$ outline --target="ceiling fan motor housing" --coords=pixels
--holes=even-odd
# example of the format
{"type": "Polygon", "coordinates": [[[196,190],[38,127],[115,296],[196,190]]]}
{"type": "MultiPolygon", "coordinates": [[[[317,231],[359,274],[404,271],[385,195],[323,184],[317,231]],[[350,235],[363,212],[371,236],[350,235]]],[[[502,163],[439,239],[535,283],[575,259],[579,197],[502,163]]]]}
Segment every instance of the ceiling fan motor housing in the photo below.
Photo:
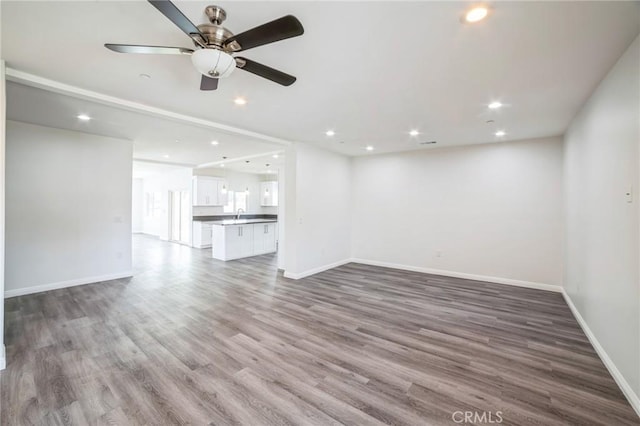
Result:
{"type": "Polygon", "coordinates": [[[206,38],[205,43],[209,46],[214,46],[225,50],[226,51],[235,51],[240,50],[240,45],[236,42],[232,42],[225,46],[222,45],[226,40],[233,36],[233,33],[221,25],[226,18],[226,12],[221,8],[217,6],[209,6],[204,10],[211,23],[198,25],[197,28],[206,38]]]}

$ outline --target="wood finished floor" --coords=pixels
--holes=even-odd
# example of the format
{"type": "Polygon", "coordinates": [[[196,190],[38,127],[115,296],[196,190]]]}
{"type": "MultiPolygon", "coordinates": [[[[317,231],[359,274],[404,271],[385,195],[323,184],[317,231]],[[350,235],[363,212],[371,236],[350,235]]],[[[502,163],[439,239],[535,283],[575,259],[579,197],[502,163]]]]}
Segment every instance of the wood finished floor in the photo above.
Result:
{"type": "Polygon", "coordinates": [[[560,294],[353,264],[293,282],[277,274],[273,255],[228,262],[216,261],[206,256],[208,252],[137,236],[133,238],[136,277],[7,299],[5,319],[8,368],[1,373],[1,425],[97,424],[142,425],[192,424],[197,425],[346,424],[361,425],[388,424],[427,425],[454,424],[451,415],[456,411],[492,412],[494,421],[499,410],[504,424],[575,425],[599,424],[608,426],[640,423],[578,325],[560,294]]]}

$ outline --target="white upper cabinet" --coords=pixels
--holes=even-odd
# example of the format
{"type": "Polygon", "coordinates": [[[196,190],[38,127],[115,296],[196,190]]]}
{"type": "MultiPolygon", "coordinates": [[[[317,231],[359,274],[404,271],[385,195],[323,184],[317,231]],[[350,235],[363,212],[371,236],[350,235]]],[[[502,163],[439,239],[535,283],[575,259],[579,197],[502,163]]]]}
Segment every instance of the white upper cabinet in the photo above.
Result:
{"type": "Polygon", "coordinates": [[[194,176],[192,181],[193,199],[193,206],[218,206],[226,204],[226,181],[223,179],[213,177],[199,176],[194,176]]]}
{"type": "Polygon", "coordinates": [[[261,206],[278,206],[278,181],[267,181],[265,182],[261,182],[260,190],[260,194],[261,206]]]}

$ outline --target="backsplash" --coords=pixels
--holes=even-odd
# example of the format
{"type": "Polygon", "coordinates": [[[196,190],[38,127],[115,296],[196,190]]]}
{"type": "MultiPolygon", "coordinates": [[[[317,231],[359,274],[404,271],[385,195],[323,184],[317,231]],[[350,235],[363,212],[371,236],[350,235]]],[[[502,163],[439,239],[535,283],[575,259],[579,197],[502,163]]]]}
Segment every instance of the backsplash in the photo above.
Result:
{"type": "Polygon", "coordinates": [[[223,206],[194,206],[192,209],[192,216],[207,216],[212,215],[231,214],[229,213],[223,213],[223,206]]]}
{"type": "MultiPolygon", "coordinates": [[[[234,214],[230,212],[224,212],[222,206],[194,206],[192,209],[192,215],[195,216],[221,215],[226,214],[234,214]]],[[[249,207],[247,214],[270,214],[274,215],[278,214],[278,207],[270,207],[258,206],[257,208],[253,208],[249,207]]]]}

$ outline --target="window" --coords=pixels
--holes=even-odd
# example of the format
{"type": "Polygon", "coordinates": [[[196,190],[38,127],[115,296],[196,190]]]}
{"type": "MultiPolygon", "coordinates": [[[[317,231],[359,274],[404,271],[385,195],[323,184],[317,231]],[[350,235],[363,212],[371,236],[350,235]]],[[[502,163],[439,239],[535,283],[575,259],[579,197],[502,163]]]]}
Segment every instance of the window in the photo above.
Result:
{"type": "Polygon", "coordinates": [[[145,215],[148,217],[156,217],[161,215],[162,207],[162,192],[154,192],[152,193],[146,193],[145,196],[146,205],[145,206],[145,215]]]}
{"type": "Polygon", "coordinates": [[[236,211],[241,208],[245,213],[247,210],[247,193],[245,192],[236,192],[235,195],[235,211],[236,211]]]}
{"type": "Polygon", "coordinates": [[[227,202],[223,208],[223,212],[228,213],[236,213],[238,209],[243,209],[244,212],[247,212],[248,206],[248,199],[246,191],[233,191],[229,190],[227,193],[227,202]]]}
{"type": "Polygon", "coordinates": [[[223,208],[223,212],[228,213],[234,213],[234,196],[235,192],[228,189],[227,194],[227,202],[224,206],[223,208]]]}

